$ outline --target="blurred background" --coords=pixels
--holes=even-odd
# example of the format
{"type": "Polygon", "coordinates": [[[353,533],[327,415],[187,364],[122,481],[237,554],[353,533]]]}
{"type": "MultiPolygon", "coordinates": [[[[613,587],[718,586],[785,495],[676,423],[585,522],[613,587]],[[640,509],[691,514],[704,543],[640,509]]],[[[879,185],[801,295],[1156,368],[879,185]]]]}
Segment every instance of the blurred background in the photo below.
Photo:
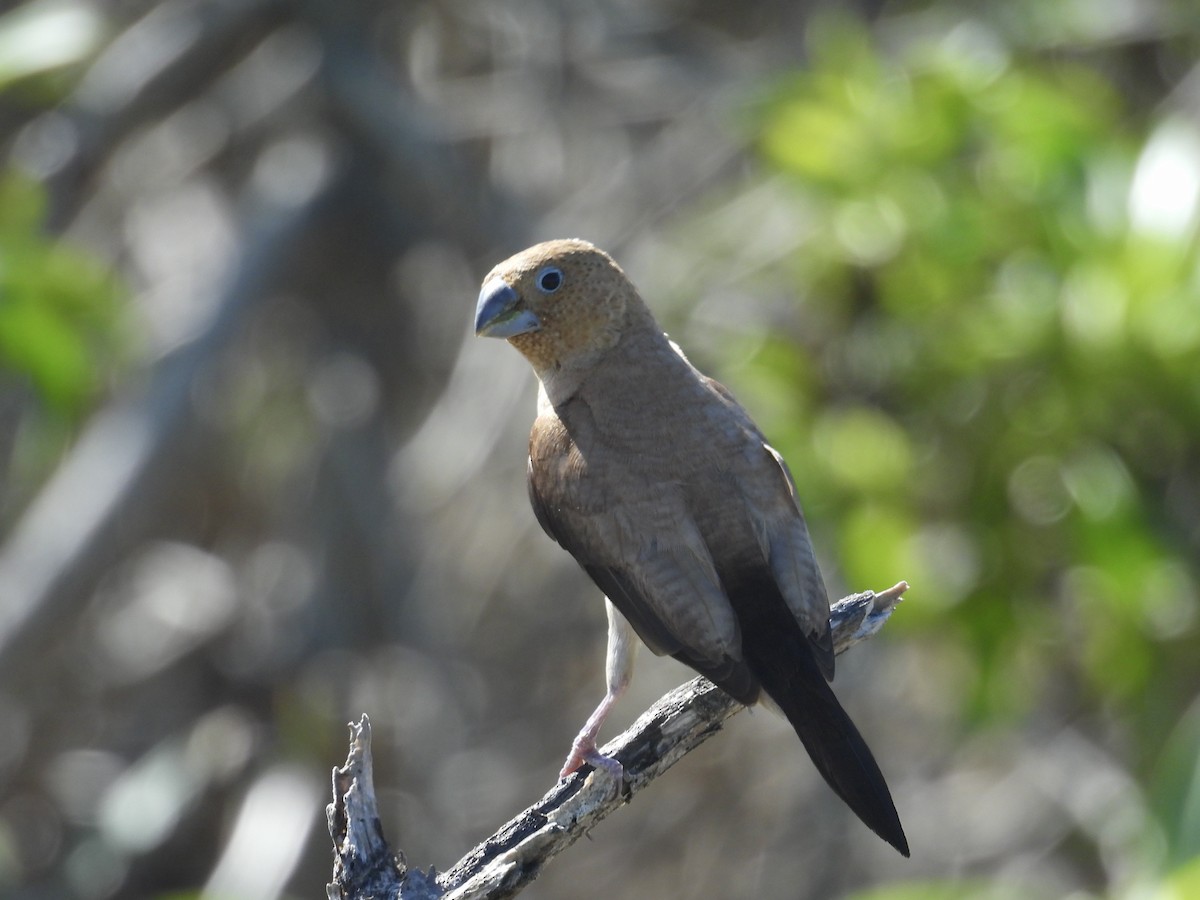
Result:
{"type": "MultiPolygon", "coordinates": [[[[323,819],[331,768],[345,758],[348,719],[371,715],[385,834],[413,865],[445,867],[550,787],[573,736],[603,692],[604,611],[596,590],[534,523],[523,476],[536,383],[515,351],[469,333],[479,281],[493,264],[540,238],[582,236],[612,251],[693,361],[731,386],[793,466],[832,596],[907,579],[914,585],[882,636],[840,658],[836,689],[881,760],[913,847],[905,862],[856,822],[821,782],[783,720],[746,714],[550,866],[527,897],[1200,898],[1200,568],[1200,17],[1192,0],[837,2],[460,0],[336,3],[329,0],[33,0],[0,13],[0,896],[17,898],[306,897],[322,895],[332,861],[323,819]]],[[[647,654],[605,737],[690,673],[647,654]]]]}

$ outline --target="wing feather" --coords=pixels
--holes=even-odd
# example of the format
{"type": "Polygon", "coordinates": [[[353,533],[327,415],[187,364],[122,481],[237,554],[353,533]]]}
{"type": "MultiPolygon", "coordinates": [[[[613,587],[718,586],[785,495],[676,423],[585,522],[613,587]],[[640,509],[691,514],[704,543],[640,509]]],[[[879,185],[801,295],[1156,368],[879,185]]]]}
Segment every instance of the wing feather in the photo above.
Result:
{"type": "Polygon", "coordinates": [[[531,502],[541,527],[575,558],[655,654],[670,654],[705,675],[744,703],[756,700],[759,685],[742,660],[739,626],[702,536],[690,518],[682,493],[670,485],[639,483],[637,475],[619,464],[620,454],[604,454],[604,466],[591,465],[557,416],[542,414],[531,431],[528,485],[531,502]]]}
{"type": "Polygon", "coordinates": [[[706,384],[721,400],[749,437],[746,451],[734,469],[735,479],[753,517],[752,525],[782,598],[808,638],[821,671],[828,680],[834,673],[834,655],[829,620],[828,596],[816,561],[806,523],[799,505],[794,479],[783,457],[767,442],[749,416],[723,384],[703,375],[706,384]]]}

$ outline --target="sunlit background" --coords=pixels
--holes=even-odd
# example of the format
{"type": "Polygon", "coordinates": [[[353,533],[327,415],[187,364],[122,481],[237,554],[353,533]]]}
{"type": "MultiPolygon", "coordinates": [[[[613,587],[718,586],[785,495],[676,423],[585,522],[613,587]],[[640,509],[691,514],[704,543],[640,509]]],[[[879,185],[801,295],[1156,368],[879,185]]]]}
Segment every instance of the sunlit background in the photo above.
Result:
{"type": "MultiPolygon", "coordinates": [[[[524,496],[525,443],[536,385],[515,351],[469,333],[478,283],[492,264],[538,239],[579,235],[611,250],[692,360],[730,385],[793,466],[832,595],[909,580],[914,586],[882,636],[842,657],[835,687],[882,762],[913,847],[907,862],[864,829],[822,784],[784,721],[746,714],[549,866],[527,897],[1200,898],[1200,19],[1193,0],[834,2],[456,0],[338,3],[331,0],[33,0],[0,13],[0,896],[17,898],[322,897],[332,858],[323,820],[331,768],[345,758],[346,721],[370,714],[385,834],[414,866],[445,868],[551,786],[572,737],[603,691],[604,610],[594,587],[538,529],[524,496]]],[[[607,736],[689,673],[647,654],[607,736]]]]}

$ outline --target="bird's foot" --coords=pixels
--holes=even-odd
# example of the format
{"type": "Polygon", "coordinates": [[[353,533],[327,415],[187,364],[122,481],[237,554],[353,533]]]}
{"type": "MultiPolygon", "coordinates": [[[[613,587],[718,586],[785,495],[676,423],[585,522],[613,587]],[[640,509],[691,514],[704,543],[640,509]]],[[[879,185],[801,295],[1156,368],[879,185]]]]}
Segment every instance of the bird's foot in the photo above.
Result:
{"type": "Polygon", "coordinates": [[[572,751],[565,763],[560,774],[562,780],[579,770],[585,763],[593,766],[593,774],[600,777],[601,783],[608,782],[614,797],[619,797],[625,802],[629,802],[633,793],[630,784],[626,781],[624,767],[618,760],[600,753],[593,743],[590,747],[573,746],[572,751]]]}
{"type": "Polygon", "coordinates": [[[622,764],[614,758],[603,755],[596,747],[594,741],[584,742],[577,741],[573,744],[571,752],[560,771],[560,779],[564,779],[586,764],[590,764],[595,769],[605,772],[619,784],[624,782],[624,770],[622,764]]]}
{"type": "Polygon", "coordinates": [[[603,755],[598,750],[594,750],[585,756],[586,761],[596,770],[607,773],[619,787],[624,785],[625,775],[623,766],[616,758],[603,755]]]}

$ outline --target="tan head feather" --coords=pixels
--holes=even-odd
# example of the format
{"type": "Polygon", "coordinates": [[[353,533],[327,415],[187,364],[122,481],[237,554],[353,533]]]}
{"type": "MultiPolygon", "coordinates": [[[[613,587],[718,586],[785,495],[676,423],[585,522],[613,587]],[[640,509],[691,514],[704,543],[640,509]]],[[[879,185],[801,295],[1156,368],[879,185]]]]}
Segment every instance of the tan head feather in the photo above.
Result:
{"type": "Polygon", "coordinates": [[[521,305],[536,315],[541,324],[538,330],[513,336],[508,339],[531,363],[539,373],[577,364],[585,364],[616,344],[625,328],[634,322],[652,321],[634,286],[608,254],[586,241],[572,239],[545,242],[524,250],[496,266],[484,281],[499,277],[519,295],[521,305]]]}

